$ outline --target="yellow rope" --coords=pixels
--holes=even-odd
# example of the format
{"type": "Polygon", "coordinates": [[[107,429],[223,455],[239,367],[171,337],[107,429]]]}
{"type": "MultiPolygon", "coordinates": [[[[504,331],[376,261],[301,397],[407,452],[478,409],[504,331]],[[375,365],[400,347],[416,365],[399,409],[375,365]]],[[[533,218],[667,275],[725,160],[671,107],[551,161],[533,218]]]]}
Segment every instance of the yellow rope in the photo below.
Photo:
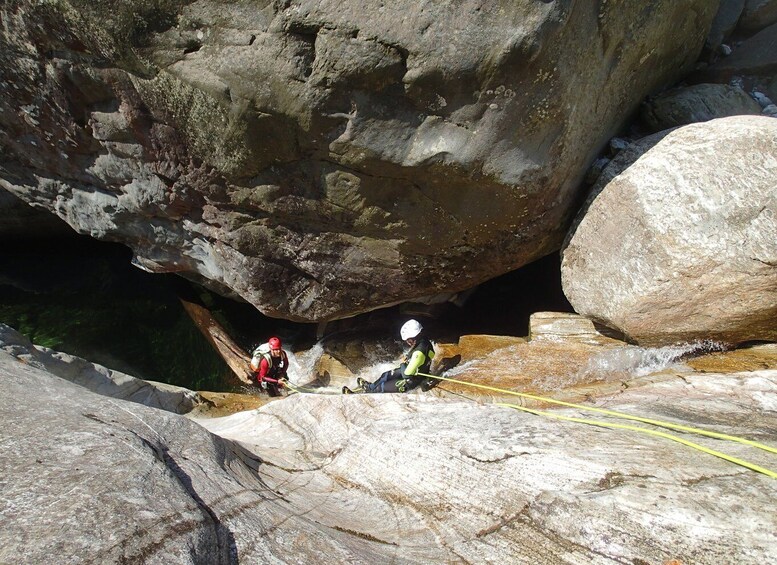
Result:
{"type": "Polygon", "coordinates": [[[616,429],[624,429],[661,437],[680,443],[703,452],[723,459],[741,466],[777,479],[777,473],[765,468],[749,462],[703,446],[689,441],[677,436],[660,431],[636,426],[566,416],[532,409],[514,404],[506,403],[498,403],[495,405],[513,408],[537,415],[550,417],[566,421],[616,429]]]}
{"type": "Polygon", "coordinates": [[[314,389],[308,388],[298,385],[294,385],[288,381],[286,381],[285,386],[294,392],[298,393],[319,394],[330,394],[328,395],[338,394],[339,396],[340,393],[328,391],[322,391],[318,389],[314,389]]]}
{"type": "MultiPolygon", "coordinates": [[[[600,413],[618,418],[636,421],[662,427],[744,444],[777,454],[777,449],[761,443],[734,436],[664,421],[636,416],[620,412],[572,403],[535,395],[434,375],[421,373],[417,375],[490,391],[588,411],[600,413]]],[[[561,420],[615,429],[623,429],[665,438],[771,477],[777,479],[777,473],[771,470],[749,462],[703,446],[668,433],[641,427],[561,415],[537,410],[510,403],[496,403],[497,406],[508,407],[537,415],[550,417],[561,420]]],[[[320,394],[323,392],[295,385],[287,382],[286,386],[294,392],[320,394]]]]}
{"type": "Polygon", "coordinates": [[[772,453],[777,454],[777,449],[764,444],[743,438],[659,420],[630,415],[625,413],[567,402],[545,397],[498,388],[445,377],[418,373],[420,375],[463,385],[540,401],[583,410],[600,413],[615,417],[677,430],[740,443],[761,449],[772,453]]]}

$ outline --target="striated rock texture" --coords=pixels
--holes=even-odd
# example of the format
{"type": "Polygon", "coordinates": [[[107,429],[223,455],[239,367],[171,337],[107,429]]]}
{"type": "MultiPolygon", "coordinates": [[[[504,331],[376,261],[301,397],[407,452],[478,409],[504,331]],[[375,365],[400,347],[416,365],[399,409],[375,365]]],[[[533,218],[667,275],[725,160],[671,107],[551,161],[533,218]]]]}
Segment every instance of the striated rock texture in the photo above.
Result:
{"type": "Polygon", "coordinates": [[[0,352],[0,411],[8,415],[0,432],[0,516],[4,525],[0,534],[0,563],[81,563],[216,564],[282,562],[291,554],[304,562],[315,562],[322,552],[337,562],[352,560],[354,555],[372,555],[377,561],[388,562],[392,548],[313,523],[297,512],[254,471],[239,458],[240,448],[216,438],[186,418],[136,404],[95,395],[0,352]],[[41,396],[56,398],[56,402],[40,403],[41,396]]]}
{"type": "Polygon", "coordinates": [[[133,247],[137,264],[152,271],[171,271],[206,282],[223,293],[241,297],[268,315],[302,321],[332,320],[402,301],[443,298],[557,250],[577,200],[576,190],[588,164],[645,95],[673,82],[692,66],[705,40],[719,3],[706,0],[654,0],[648,3],[500,1],[390,2],[298,0],[245,2],[166,0],[99,3],[76,0],[45,2],[14,0],[3,4],[0,37],[0,185],[28,202],[50,209],[79,231],[133,247]]]}
{"type": "Polygon", "coordinates": [[[735,343],[751,340],[777,340],[777,152],[777,121],[766,117],[744,116],[720,119],[680,128],[669,134],[606,185],[590,205],[563,252],[562,279],[564,292],[577,312],[620,330],[641,344],[656,344],[703,338],[735,343]]]}
{"type": "MultiPolygon", "coordinates": [[[[264,462],[266,480],[307,517],[324,525],[360,534],[394,548],[396,562],[531,563],[662,563],[673,558],[685,563],[713,564],[721,562],[759,563],[775,550],[775,480],[742,471],[717,459],[652,436],[535,417],[506,408],[460,401],[447,402],[411,393],[407,395],[302,396],[274,404],[257,413],[245,413],[201,423],[214,432],[237,441],[264,462]]],[[[763,431],[762,442],[774,437],[774,404],[767,397],[775,388],[775,371],[763,371],[745,376],[705,376],[632,390],[606,402],[606,407],[739,432],[731,423],[736,420],[730,401],[717,400],[718,387],[736,391],[750,415],[749,427],[763,431]],[[679,396],[684,400],[682,410],[675,404],[679,396]]],[[[768,453],[709,443],[702,438],[699,442],[767,465],[775,460],[768,453]]],[[[580,415],[568,409],[554,414],[580,415]]],[[[361,556],[356,562],[370,562],[369,556],[361,556]]]]}
{"type": "MultiPolygon", "coordinates": [[[[299,395],[226,418],[197,420],[217,437],[184,417],[93,394],[0,352],[0,412],[10,415],[0,429],[0,562],[115,563],[319,563],[323,557],[334,563],[489,563],[574,564],[663,563],[671,559],[702,565],[767,563],[777,550],[777,480],[657,436],[540,417],[508,408],[457,399],[448,401],[426,395],[299,395]],[[40,404],[41,395],[58,399],[56,403],[40,404]]],[[[689,375],[626,390],[617,396],[600,399],[596,405],[775,444],[777,370],[764,370],[732,375],[689,375]]],[[[683,433],[684,439],[773,470],[775,455],[741,444],[683,433]]],[[[551,411],[566,416],[586,416],[576,409],[551,411]]]]}

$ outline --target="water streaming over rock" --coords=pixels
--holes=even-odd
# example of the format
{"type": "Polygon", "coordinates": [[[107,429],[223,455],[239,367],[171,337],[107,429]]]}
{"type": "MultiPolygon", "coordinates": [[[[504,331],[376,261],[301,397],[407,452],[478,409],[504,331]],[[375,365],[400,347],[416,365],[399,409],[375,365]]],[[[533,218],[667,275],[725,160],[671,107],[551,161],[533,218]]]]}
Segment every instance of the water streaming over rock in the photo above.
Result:
{"type": "Polygon", "coordinates": [[[322,343],[317,343],[308,350],[300,352],[298,354],[288,351],[289,367],[287,374],[290,382],[296,385],[303,385],[313,379],[315,374],[315,367],[324,351],[322,343]]]}
{"type": "Polygon", "coordinates": [[[588,363],[571,376],[572,384],[579,382],[607,381],[615,381],[632,377],[639,377],[667,369],[680,363],[683,359],[705,353],[724,350],[726,348],[721,344],[705,340],[660,347],[643,347],[630,345],[597,354],[591,357],[588,363]]]}
{"type": "MultiPolygon", "coordinates": [[[[678,366],[685,359],[702,354],[726,349],[723,345],[710,341],[691,342],[661,347],[645,347],[630,345],[608,349],[592,354],[584,364],[575,366],[572,361],[548,369],[541,379],[533,379],[532,388],[547,391],[559,390],[568,387],[588,383],[625,381],[678,366]]],[[[467,373],[478,372],[506,375],[513,374],[517,376],[523,374],[528,358],[532,353],[523,346],[508,346],[494,351],[480,358],[460,364],[447,372],[446,376],[453,378],[466,378],[467,373]]]]}

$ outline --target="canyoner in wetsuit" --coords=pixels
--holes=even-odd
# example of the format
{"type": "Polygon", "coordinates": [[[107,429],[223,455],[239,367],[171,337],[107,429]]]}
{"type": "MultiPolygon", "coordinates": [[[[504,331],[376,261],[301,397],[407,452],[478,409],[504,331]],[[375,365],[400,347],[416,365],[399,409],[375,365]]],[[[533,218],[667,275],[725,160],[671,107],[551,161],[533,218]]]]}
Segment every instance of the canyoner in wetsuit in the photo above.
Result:
{"type": "Polygon", "coordinates": [[[289,364],[287,354],[282,348],[281,340],[276,337],[271,337],[266,344],[259,346],[253,353],[251,365],[258,386],[267,391],[269,396],[275,397],[280,395],[287,379],[287,372],[289,364]]]}
{"type": "MultiPolygon", "coordinates": [[[[406,392],[418,386],[425,378],[418,373],[429,373],[432,361],[435,355],[434,347],[430,341],[420,335],[423,328],[417,320],[409,320],[402,327],[400,331],[401,337],[410,347],[399,367],[383,373],[379,379],[371,384],[360,378],[357,381],[360,389],[367,393],[377,393],[406,392]]],[[[343,393],[353,392],[344,387],[343,393]]]]}

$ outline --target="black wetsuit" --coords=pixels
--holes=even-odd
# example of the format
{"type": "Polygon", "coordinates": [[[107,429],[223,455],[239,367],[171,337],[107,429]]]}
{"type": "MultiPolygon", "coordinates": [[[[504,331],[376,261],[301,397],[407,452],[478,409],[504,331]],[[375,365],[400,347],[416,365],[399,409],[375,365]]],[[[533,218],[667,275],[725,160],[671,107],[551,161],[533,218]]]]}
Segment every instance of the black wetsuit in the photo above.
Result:
{"type": "Polygon", "coordinates": [[[376,393],[406,392],[418,386],[425,379],[417,373],[429,373],[432,360],[434,356],[434,347],[427,338],[420,338],[417,342],[406,354],[407,362],[403,362],[398,368],[384,372],[378,380],[365,386],[365,392],[376,393]]]}

